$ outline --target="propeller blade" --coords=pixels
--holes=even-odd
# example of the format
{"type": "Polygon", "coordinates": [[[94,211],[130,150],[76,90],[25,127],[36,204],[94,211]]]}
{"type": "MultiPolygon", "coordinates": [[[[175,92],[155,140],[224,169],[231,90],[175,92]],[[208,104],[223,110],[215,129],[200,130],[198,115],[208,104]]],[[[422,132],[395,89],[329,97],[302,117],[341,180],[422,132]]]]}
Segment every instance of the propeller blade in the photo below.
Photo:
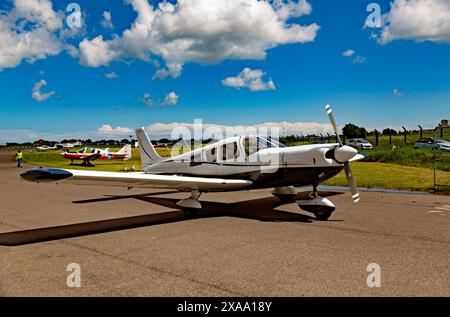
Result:
{"type": "Polygon", "coordinates": [[[351,190],[352,198],[353,202],[355,203],[359,202],[360,198],[360,196],[356,183],[356,181],[349,162],[346,162],[344,165],[345,172],[347,179],[348,184],[351,190]]]}
{"type": "Polygon", "coordinates": [[[328,115],[332,125],[337,137],[338,141],[341,147],[343,144],[339,136],[339,135],[336,122],[330,105],[328,105],[330,104],[326,105],[326,111],[328,115]]]}

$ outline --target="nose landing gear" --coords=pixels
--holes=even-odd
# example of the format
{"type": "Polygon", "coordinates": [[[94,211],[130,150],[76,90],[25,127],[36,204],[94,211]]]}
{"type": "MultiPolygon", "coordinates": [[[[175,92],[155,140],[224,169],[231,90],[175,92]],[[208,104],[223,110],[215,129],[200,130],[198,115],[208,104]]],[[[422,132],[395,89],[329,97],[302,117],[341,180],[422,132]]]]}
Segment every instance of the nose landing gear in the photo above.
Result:
{"type": "Polygon", "coordinates": [[[305,200],[298,200],[296,201],[300,208],[303,210],[313,213],[318,220],[322,220],[324,221],[328,219],[335,210],[335,206],[331,201],[324,197],[320,197],[317,192],[317,186],[313,186],[313,192],[310,196],[311,199],[305,200]]]}

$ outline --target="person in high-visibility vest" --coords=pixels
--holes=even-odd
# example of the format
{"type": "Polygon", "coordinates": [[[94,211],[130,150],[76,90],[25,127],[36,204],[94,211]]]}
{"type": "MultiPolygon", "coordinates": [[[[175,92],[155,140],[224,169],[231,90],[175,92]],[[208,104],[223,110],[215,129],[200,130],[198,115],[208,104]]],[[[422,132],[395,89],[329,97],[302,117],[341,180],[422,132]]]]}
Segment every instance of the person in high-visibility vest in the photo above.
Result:
{"type": "Polygon", "coordinates": [[[23,166],[22,167],[23,159],[23,152],[19,149],[16,154],[17,164],[17,168],[22,168],[23,166]]]}

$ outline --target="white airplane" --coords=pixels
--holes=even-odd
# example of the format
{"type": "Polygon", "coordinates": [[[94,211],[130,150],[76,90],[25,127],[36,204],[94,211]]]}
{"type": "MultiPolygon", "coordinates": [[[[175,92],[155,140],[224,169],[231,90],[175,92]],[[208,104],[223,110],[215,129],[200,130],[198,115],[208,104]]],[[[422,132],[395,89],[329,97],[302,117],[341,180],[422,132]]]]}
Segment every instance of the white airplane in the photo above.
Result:
{"type": "MultiPolygon", "coordinates": [[[[338,135],[338,144],[320,144],[286,147],[275,141],[257,136],[239,136],[226,139],[174,157],[162,158],[157,154],[144,129],[136,129],[143,171],[130,173],[76,170],[49,168],[38,168],[29,170],[21,174],[22,179],[35,182],[63,182],[77,184],[120,186],[131,188],[155,188],[174,189],[185,192],[190,192],[190,197],[181,200],[176,204],[188,214],[203,209],[199,198],[202,192],[219,192],[273,188],[272,194],[285,202],[293,202],[297,194],[295,187],[313,185],[313,191],[307,200],[296,200],[299,207],[304,210],[313,213],[317,219],[327,220],[336,208],[331,201],[318,195],[317,186],[322,182],[334,176],[344,169],[351,189],[352,198],[355,203],[359,201],[359,194],[349,162],[364,158],[354,148],[343,145],[338,135]]],[[[327,104],[326,109],[337,136],[337,126],[331,108],[327,104]]]]}
{"type": "Polygon", "coordinates": [[[59,148],[56,145],[52,146],[42,145],[44,146],[39,146],[35,148],[39,151],[44,151],[55,150],[59,148]]]}

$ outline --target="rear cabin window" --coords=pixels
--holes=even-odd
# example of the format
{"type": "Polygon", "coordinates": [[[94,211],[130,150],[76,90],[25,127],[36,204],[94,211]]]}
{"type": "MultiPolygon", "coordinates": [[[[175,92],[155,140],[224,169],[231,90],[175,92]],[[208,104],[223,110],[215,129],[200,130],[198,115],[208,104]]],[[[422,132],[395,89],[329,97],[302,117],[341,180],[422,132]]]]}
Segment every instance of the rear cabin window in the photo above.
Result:
{"type": "Polygon", "coordinates": [[[238,157],[238,146],[237,142],[231,142],[233,143],[229,143],[222,146],[220,148],[221,157],[222,161],[230,160],[234,159],[238,157]]]}
{"type": "Polygon", "coordinates": [[[217,152],[216,148],[213,148],[205,152],[206,157],[206,161],[210,163],[213,163],[217,161],[217,152]]]}

